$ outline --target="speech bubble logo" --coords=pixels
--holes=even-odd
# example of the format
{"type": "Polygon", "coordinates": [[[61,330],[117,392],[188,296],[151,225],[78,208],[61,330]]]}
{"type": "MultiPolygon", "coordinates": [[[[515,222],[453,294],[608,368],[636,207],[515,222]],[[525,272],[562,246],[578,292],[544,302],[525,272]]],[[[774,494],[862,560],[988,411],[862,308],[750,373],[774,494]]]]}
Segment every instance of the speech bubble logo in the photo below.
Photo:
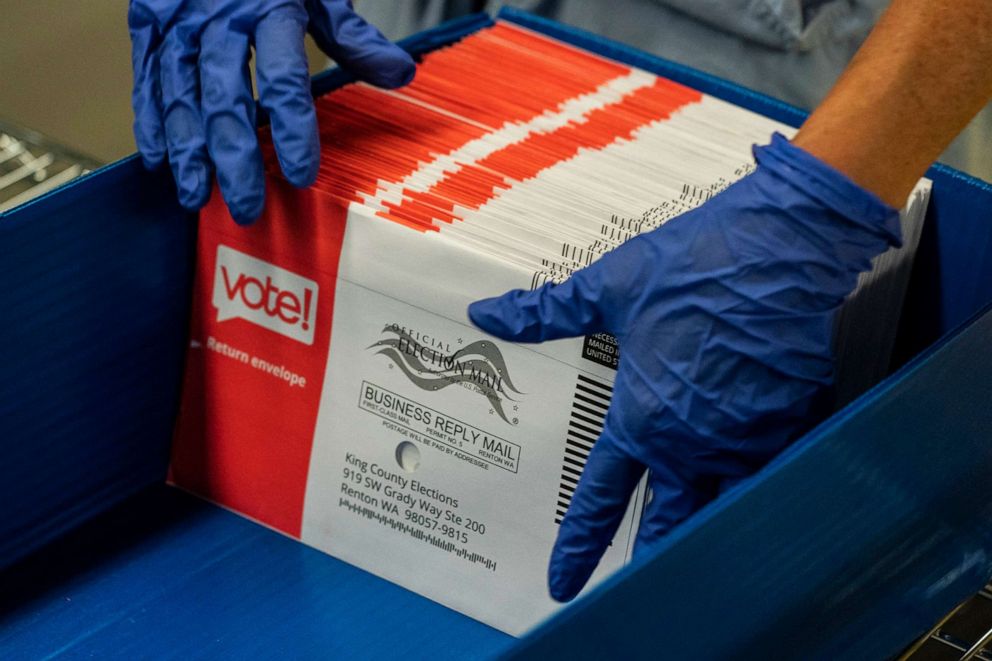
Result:
{"type": "Polygon", "coordinates": [[[305,344],[313,344],[318,288],[317,282],[275,265],[224,245],[218,245],[212,301],[217,311],[217,321],[221,322],[236,318],[240,318],[305,344]]]}

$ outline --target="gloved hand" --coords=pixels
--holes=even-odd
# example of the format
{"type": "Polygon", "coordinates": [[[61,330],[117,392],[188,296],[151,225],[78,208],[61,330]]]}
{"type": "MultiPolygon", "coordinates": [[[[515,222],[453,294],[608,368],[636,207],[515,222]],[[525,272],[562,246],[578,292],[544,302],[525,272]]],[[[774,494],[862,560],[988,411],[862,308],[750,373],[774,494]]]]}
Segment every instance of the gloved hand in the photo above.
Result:
{"type": "Polygon", "coordinates": [[[549,566],[549,592],[559,602],[573,598],[586,582],[615,533],[636,484],[648,468],[649,491],[634,551],[639,554],[727,487],[750,475],[814,422],[817,406],[832,384],[831,337],[835,313],[873,257],[901,240],[897,210],[777,134],[769,146],[755,149],[758,169],[704,204],[650,232],[631,239],[559,285],[548,284],[534,291],[519,290],[471,304],[468,315],[480,328],[502,339],[527,343],[609,331],[619,339],[621,355],[610,408],[558,534],[549,566]]]}
{"type": "Polygon", "coordinates": [[[182,206],[192,211],[201,208],[209,197],[214,170],[234,220],[246,224],[260,216],[264,203],[264,180],[262,160],[255,133],[255,111],[249,71],[250,46],[255,48],[259,100],[270,116],[273,137],[283,173],[295,186],[308,186],[315,180],[319,163],[319,145],[303,37],[308,28],[319,46],[334,60],[363,80],[390,89],[410,82],[416,70],[412,58],[354,12],[350,0],[131,0],[128,16],[134,73],[133,104],[137,145],[147,168],[156,168],[168,157],[176,181],[182,206]]]}

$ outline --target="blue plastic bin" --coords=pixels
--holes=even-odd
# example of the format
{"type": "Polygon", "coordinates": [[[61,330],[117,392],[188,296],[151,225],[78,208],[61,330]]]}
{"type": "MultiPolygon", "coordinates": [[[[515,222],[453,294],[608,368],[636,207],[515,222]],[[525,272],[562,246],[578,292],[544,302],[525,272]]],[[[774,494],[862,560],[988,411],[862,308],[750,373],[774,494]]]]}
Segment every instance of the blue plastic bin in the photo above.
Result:
{"type": "MultiPolygon", "coordinates": [[[[716,502],[679,529],[653,557],[641,560],[519,641],[203,501],[163,485],[178,398],[193,268],[196,220],[178,209],[168,173],[149,174],[132,156],[0,217],[0,582],[0,657],[237,658],[458,658],[502,655],[525,658],[885,658],[897,652],[992,576],[992,186],[941,166],[931,169],[934,192],[898,336],[898,369],[883,383],[819,426],[756,477],[716,502]]],[[[505,10],[501,17],[798,126],[803,112],[735,85],[595,36],[522,13],[505,10]]],[[[420,54],[482,28],[491,20],[479,14],[406,39],[405,48],[420,54]]],[[[318,94],[348,81],[337,70],[314,80],[318,94]]]]}

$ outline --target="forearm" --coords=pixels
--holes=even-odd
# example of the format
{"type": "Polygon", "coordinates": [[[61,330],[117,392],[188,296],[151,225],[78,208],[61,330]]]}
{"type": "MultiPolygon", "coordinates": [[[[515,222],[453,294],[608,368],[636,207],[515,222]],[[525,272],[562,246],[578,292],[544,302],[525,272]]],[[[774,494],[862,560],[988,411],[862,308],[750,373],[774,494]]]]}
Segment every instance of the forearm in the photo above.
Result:
{"type": "Polygon", "coordinates": [[[992,96],[992,0],[895,0],[829,94],[801,128],[793,143],[833,166],[893,206],[901,207],[917,179],[992,96]]]}

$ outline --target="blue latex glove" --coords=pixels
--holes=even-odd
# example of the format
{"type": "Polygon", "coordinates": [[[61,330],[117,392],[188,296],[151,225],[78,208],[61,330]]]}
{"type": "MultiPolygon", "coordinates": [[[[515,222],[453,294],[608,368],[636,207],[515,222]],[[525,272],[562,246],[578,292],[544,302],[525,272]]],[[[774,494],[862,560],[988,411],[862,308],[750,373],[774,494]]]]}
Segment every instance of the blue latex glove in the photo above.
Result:
{"type": "Polygon", "coordinates": [[[254,46],[259,99],[270,117],[273,136],[283,174],[296,186],[309,186],[316,178],[319,162],[319,144],[303,37],[308,28],[318,45],[333,59],[361,79],[382,87],[398,87],[410,81],[416,69],[411,57],[353,12],[350,0],[131,0],[128,17],[133,49],[134,88],[132,97],[137,145],[147,168],[159,167],[168,157],[178,188],[180,203],[189,210],[199,210],[209,197],[214,170],[234,220],[246,224],[260,216],[264,203],[263,165],[255,130],[255,109],[249,71],[250,48],[254,46]]]}
{"type": "Polygon", "coordinates": [[[649,499],[644,509],[634,552],[641,552],[725,489],[754,472],[816,421],[817,409],[832,385],[833,363],[831,344],[834,315],[874,256],[901,241],[897,210],[777,134],[769,146],[755,149],[758,169],[703,205],[646,234],[633,238],[559,285],[548,284],[534,291],[517,290],[470,305],[469,316],[480,328],[500,338],[526,343],[609,331],[619,339],[621,355],[610,409],[558,534],[549,567],[549,592],[558,601],[570,600],[581,590],[613,537],[638,480],[649,469],[649,499]]]}

